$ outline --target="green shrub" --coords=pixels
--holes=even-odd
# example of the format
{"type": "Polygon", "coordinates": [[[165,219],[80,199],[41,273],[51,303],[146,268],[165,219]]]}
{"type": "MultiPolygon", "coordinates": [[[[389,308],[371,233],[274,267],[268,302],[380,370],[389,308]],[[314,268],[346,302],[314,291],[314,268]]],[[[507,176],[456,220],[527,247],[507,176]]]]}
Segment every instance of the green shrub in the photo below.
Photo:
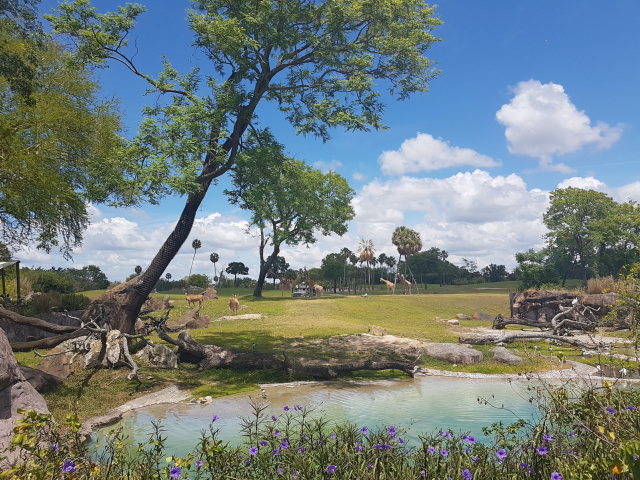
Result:
{"type": "Polygon", "coordinates": [[[36,314],[44,313],[48,313],[55,309],[61,308],[62,303],[61,296],[60,292],[52,292],[38,295],[34,295],[32,299],[29,304],[30,309],[36,314]]]}
{"type": "Polygon", "coordinates": [[[51,292],[68,293],[72,293],[75,287],[75,283],[73,279],[64,273],[51,270],[45,270],[37,268],[37,269],[29,270],[25,269],[25,275],[32,281],[32,288],[34,292],[38,292],[47,293],[51,292]]]}
{"type": "Polygon", "coordinates": [[[92,301],[86,296],[81,294],[62,294],[61,297],[61,308],[71,311],[74,310],[83,310],[87,308],[92,301]]]}

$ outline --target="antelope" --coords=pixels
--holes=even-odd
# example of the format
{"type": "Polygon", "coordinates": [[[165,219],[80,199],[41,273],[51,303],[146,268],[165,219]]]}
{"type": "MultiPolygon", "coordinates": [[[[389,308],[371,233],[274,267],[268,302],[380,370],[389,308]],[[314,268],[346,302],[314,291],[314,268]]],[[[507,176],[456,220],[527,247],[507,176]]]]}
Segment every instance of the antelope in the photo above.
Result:
{"type": "Polygon", "coordinates": [[[187,301],[189,306],[191,306],[191,304],[196,304],[194,303],[198,302],[200,306],[204,300],[204,296],[202,294],[200,295],[188,295],[185,291],[185,297],[187,301]]]}
{"type": "Polygon", "coordinates": [[[393,282],[388,281],[382,278],[380,278],[381,282],[382,282],[386,285],[388,293],[390,290],[394,292],[394,286],[393,282]]]}
{"type": "Polygon", "coordinates": [[[229,306],[229,310],[235,314],[237,315],[238,307],[239,309],[239,302],[237,298],[237,294],[234,294],[229,300],[228,304],[229,306]]]}

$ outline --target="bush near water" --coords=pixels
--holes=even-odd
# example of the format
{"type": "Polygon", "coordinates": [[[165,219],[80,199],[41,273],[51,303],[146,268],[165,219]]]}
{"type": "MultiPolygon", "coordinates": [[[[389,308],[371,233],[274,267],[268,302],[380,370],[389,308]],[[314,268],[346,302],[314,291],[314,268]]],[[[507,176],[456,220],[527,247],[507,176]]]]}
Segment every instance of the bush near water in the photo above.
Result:
{"type": "Polygon", "coordinates": [[[627,479],[640,479],[640,389],[619,389],[604,381],[603,386],[555,388],[543,384],[529,389],[538,408],[535,420],[522,419],[510,425],[500,423],[484,428],[485,439],[477,438],[467,433],[443,429],[421,434],[418,446],[403,441],[405,430],[391,422],[380,426],[331,423],[333,419],[314,416],[312,407],[292,405],[279,412],[270,412],[266,404],[253,402],[253,415],[242,420],[241,433],[245,439],[244,447],[232,447],[219,439],[216,427],[217,416],[213,417],[208,431],[203,431],[195,450],[184,458],[167,456],[162,427],[155,423],[148,442],[128,447],[121,431],[114,430],[100,448],[88,447],[79,434],[81,424],[73,413],[68,415],[64,426],[53,423],[50,417],[32,411],[16,425],[13,447],[22,447],[26,462],[2,476],[24,479],[195,479],[478,479],[627,479]]]}

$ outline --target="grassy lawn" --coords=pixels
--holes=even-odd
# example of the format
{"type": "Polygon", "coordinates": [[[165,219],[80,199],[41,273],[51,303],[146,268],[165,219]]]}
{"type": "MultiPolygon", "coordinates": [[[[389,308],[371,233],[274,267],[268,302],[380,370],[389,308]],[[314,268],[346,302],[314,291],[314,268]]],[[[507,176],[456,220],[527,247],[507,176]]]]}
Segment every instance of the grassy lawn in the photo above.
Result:
{"type": "MultiPolygon", "coordinates": [[[[507,291],[477,290],[466,295],[448,293],[412,295],[373,295],[365,299],[359,295],[326,295],[320,298],[304,299],[282,298],[280,291],[266,291],[263,298],[254,298],[248,288],[219,290],[219,299],[202,304],[201,313],[212,318],[210,328],[190,331],[198,342],[251,351],[254,342],[258,351],[304,358],[324,361],[374,357],[378,359],[403,358],[390,352],[359,351],[341,347],[324,339],[337,336],[366,333],[369,323],[386,328],[388,334],[427,342],[456,342],[466,327],[491,327],[488,322],[461,320],[461,327],[453,327],[439,319],[453,318],[458,312],[470,315],[479,310],[492,315],[507,314],[509,308],[507,291]],[[239,314],[260,313],[263,317],[257,320],[229,318],[219,321],[222,316],[233,317],[228,310],[228,299],[234,293],[238,293],[240,304],[248,306],[239,314]]],[[[181,364],[177,370],[160,370],[141,367],[139,375],[141,382],[127,381],[127,369],[90,371],[78,370],[54,392],[44,395],[51,410],[58,418],[74,407],[83,419],[99,414],[141,395],[158,390],[176,382],[195,396],[219,396],[256,389],[259,384],[309,379],[302,377],[293,378],[284,372],[268,371],[245,372],[226,370],[199,371],[195,365],[181,364]]],[[[480,364],[454,367],[450,364],[425,356],[423,365],[432,368],[465,372],[490,373],[514,373],[536,370],[541,371],[559,367],[558,363],[534,356],[525,360],[525,366],[512,367],[494,361],[489,346],[479,346],[486,359],[480,364]]],[[[373,379],[405,376],[401,371],[357,372],[339,379],[373,379]]],[[[188,310],[187,302],[181,294],[172,294],[171,299],[176,303],[169,320],[175,319],[188,310]]],[[[38,366],[40,360],[32,351],[15,354],[19,362],[32,367],[38,366]]],[[[578,352],[568,349],[556,349],[553,353],[573,354],[578,352]]],[[[101,291],[83,292],[90,297],[100,295],[101,291]]],[[[524,353],[524,344],[509,346],[524,353]]],[[[541,344],[545,354],[549,344],[541,344]]],[[[152,340],[162,343],[154,335],[152,340]]],[[[152,296],[163,297],[163,292],[152,296]]]]}

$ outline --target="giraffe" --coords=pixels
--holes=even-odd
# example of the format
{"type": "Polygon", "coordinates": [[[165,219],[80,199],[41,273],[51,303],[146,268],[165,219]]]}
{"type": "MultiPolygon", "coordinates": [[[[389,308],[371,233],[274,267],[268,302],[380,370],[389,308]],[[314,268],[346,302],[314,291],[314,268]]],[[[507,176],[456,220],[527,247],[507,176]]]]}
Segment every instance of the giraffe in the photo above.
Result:
{"type": "Polygon", "coordinates": [[[292,280],[287,279],[286,277],[277,275],[274,271],[270,269],[267,273],[272,275],[275,279],[279,280],[279,283],[281,291],[282,297],[284,294],[284,290],[287,289],[291,289],[293,284],[292,280]]]}
{"type": "Polygon", "coordinates": [[[379,280],[385,284],[387,288],[387,292],[392,291],[393,294],[395,291],[394,285],[393,282],[388,281],[382,278],[379,280]]]}
{"type": "Polygon", "coordinates": [[[408,288],[409,291],[409,294],[411,294],[411,289],[412,283],[407,280],[406,280],[404,275],[400,275],[402,289],[404,294],[408,288]]]}

